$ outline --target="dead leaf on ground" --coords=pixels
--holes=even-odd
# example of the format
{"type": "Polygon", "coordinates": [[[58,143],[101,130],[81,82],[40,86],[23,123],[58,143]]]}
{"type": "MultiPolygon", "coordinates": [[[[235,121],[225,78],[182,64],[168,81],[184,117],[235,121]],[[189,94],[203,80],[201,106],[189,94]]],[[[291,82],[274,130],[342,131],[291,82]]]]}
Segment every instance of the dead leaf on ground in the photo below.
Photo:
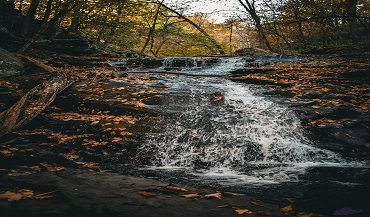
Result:
{"type": "Polygon", "coordinates": [[[230,206],[227,204],[223,205],[217,206],[217,208],[225,208],[230,206]]]}
{"type": "Polygon", "coordinates": [[[0,195],[0,199],[7,199],[9,202],[21,200],[23,197],[23,195],[19,193],[8,191],[6,192],[5,192],[1,194],[0,195]]]}
{"type": "Polygon", "coordinates": [[[250,203],[253,205],[257,206],[261,206],[259,201],[255,200],[251,200],[250,203]]]}
{"type": "Polygon", "coordinates": [[[113,143],[117,143],[123,141],[123,138],[118,137],[114,137],[111,141],[113,143]]]}
{"type": "Polygon", "coordinates": [[[236,212],[240,215],[245,214],[252,215],[253,213],[253,212],[247,209],[236,209],[235,212],[236,212]]]}
{"type": "Polygon", "coordinates": [[[187,193],[189,194],[185,194],[179,195],[186,198],[197,198],[201,196],[197,193],[187,193]]]}
{"type": "Polygon", "coordinates": [[[49,172],[53,172],[62,171],[66,170],[66,168],[61,166],[53,165],[48,164],[48,163],[43,162],[39,164],[49,172]]]}
{"type": "Polygon", "coordinates": [[[292,198],[286,198],[286,200],[292,203],[294,203],[296,201],[292,198]]]}
{"type": "Polygon", "coordinates": [[[281,211],[287,213],[292,211],[293,209],[291,205],[281,208],[281,211]]]}
{"type": "Polygon", "coordinates": [[[138,194],[146,197],[151,197],[158,196],[158,194],[153,193],[145,191],[140,191],[142,192],[137,192],[138,194]]]}
{"type": "Polygon", "coordinates": [[[220,96],[217,96],[213,98],[213,102],[215,102],[219,101],[224,97],[220,96]]]}
{"type": "Polygon", "coordinates": [[[208,198],[215,197],[216,198],[221,199],[221,192],[216,192],[218,193],[208,194],[203,197],[208,198]]]}
{"type": "Polygon", "coordinates": [[[34,198],[40,200],[52,198],[55,196],[53,195],[49,195],[56,192],[57,191],[59,190],[54,190],[56,191],[47,192],[39,194],[34,195],[34,198]]]}
{"type": "Polygon", "coordinates": [[[172,191],[187,192],[188,190],[187,189],[174,186],[167,186],[164,188],[172,191]]]}

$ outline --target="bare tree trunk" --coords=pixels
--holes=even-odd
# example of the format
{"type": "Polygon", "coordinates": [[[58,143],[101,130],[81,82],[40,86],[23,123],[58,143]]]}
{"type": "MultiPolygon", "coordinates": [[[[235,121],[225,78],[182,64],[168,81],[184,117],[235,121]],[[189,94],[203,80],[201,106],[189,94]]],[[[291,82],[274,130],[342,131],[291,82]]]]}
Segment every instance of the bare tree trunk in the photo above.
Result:
{"type": "Polygon", "coordinates": [[[46,24],[49,19],[51,14],[52,8],[52,6],[53,0],[48,0],[47,4],[46,11],[43,18],[43,26],[45,22],[46,24]]]}
{"type": "Polygon", "coordinates": [[[250,2],[249,0],[245,0],[245,2],[241,1],[243,0],[238,0],[240,3],[250,15],[255,23],[256,28],[257,28],[259,39],[259,41],[261,48],[265,48],[265,46],[266,46],[268,50],[272,51],[272,48],[264,32],[260,17],[257,14],[255,7],[255,0],[253,0],[250,2]]]}
{"type": "Polygon", "coordinates": [[[162,7],[164,0],[160,1],[162,2],[158,2],[158,6],[153,20],[153,23],[150,28],[149,31],[146,41],[143,47],[140,52],[139,56],[140,58],[143,57],[145,50],[149,43],[151,38],[152,38],[154,33],[158,17],[160,10],[161,6],[162,7]]]}
{"type": "Polygon", "coordinates": [[[300,2],[299,0],[295,0],[294,9],[294,17],[297,22],[298,28],[298,35],[297,35],[299,43],[299,49],[300,53],[302,49],[306,45],[305,41],[302,26],[302,22],[299,16],[300,12],[299,8],[300,2]]]}
{"type": "Polygon", "coordinates": [[[27,35],[29,32],[30,27],[32,23],[36,14],[37,9],[39,4],[39,0],[32,0],[30,7],[28,11],[22,27],[21,34],[22,35],[27,35]]]}
{"type": "Polygon", "coordinates": [[[53,17],[53,18],[43,25],[41,27],[38,32],[25,43],[17,52],[18,53],[23,53],[36,41],[46,32],[49,27],[55,24],[58,20],[59,19],[63,17],[71,10],[69,1],[66,1],[63,5],[61,11],[53,17]]]}
{"type": "Polygon", "coordinates": [[[347,21],[349,25],[350,31],[352,38],[357,39],[359,36],[359,28],[357,18],[357,6],[358,0],[346,0],[346,1],[347,21]]]}
{"type": "Polygon", "coordinates": [[[232,44],[233,30],[233,25],[234,27],[233,22],[230,22],[230,30],[229,41],[230,47],[229,48],[230,50],[229,51],[231,56],[232,52],[232,44]]]}

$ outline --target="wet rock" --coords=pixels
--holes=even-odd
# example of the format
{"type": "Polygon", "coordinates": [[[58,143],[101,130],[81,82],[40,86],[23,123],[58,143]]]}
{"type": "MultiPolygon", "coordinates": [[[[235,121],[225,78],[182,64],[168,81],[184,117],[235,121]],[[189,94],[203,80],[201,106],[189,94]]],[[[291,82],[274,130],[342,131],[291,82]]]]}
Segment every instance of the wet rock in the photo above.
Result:
{"type": "Polygon", "coordinates": [[[243,78],[233,77],[229,79],[236,82],[246,83],[249,84],[266,85],[271,85],[275,84],[275,82],[271,80],[267,80],[255,78],[243,78]]]}
{"type": "Polygon", "coordinates": [[[266,68],[241,68],[243,69],[238,69],[230,72],[231,74],[238,75],[249,74],[262,73],[266,73],[274,70],[266,68]]]}
{"type": "Polygon", "coordinates": [[[263,94],[267,95],[271,95],[276,96],[288,98],[296,96],[294,95],[296,94],[288,90],[275,89],[277,90],[268,91],[263,93],[263,94]]]}
{"type": "Polygon", "coordinates": [[[162,60],[155,58],[145,58],[140,61],[142,61],[142,65],[147,68],[154,68],[161,67],[162,65],[162,60]]]}
{"type": "Polygon", "coordinates": [[[362,114],[353,109],[345,107],[340,107],[331,111],[330,113],[326,114],[326,117],[334,119],[349,118],[355,118],[362,114]]]}
{"type": "MultiPolygon", "coordinates": [[[[184,217],[193,216],[203,217],[212,216],[216,217],[231,216],[236,216],[234,207],[242,207],[253,211],[266,212],[272,213],[275,216],[284,216],[277,206],[272,205],[262,202],[258,202],[262,205],[257,207],[251,204],[251,198],[243,194],[236,194],[225,192],[220,192],[221,199],[215,198],[186,198],[180,195],[185,193],[176,191],[176,187],[180,189],[185,189],[181,186],[172,186],[175,188],[166,188],[170,184],[149,179],[128,176],[110,173],[100,173],[78,170],[69,170],[58,172],[48,172],[19,176],[10,176],[0,181],[0,183],[7,183],[11,182],[20,186],[24,186],[36,192],[50,192],[55,191],[50,199],[39,200],[31,199],[24,199],[19,201],[13,202],[4,201],[4,203],[0,203],[0,209],[1,213],[6,213],[10,216],[22,216],[27,213],[27,216],[84,216],[88,217],[97,216],[125,216],[138,217],[149,216],[153,217],[172,216],[184,217]],[[139,195],[139,192],[148,192],[155,196],[147,196],[143,193],[139,195]],[[223,208],[218,208],[218,206],[230,204],[223,208]]],[[[198,189],[186,187],[186,192],[194,192],[203,195],[215,193],[215,190],[206,188],[198,189]]]]}
{"type": "Polygon", "coordinates": [[[168,67],[199,67],[204,65],[204,60],[200,58],[179,57],[178,57],[170,57],[172,58],[167,58],[163,59],[163,66],[168,67]]]}
{"type": "Polygon", "coordinates": [[[12,76],[21,74],[23,72],[24,66],[23,62],[17,57],[12,53],[8,51],[1,48],[0,49],[0,77],[12,76]]]}
{"type": "Polygon", "coordinates": [[[212,94],[211,95],[211,100],[214,102],[218,102],[222,100],[223,100],[223,94],[220,92],[216,92],[212,94]]]}
{"type": "Polygon", "coordinates": [[[205,65],[208,66],[212,66],[218,63],[219,63],[220,59],[220,58],[213,57],[211,58],[203,58],[205,62],[205,65]]]}
{"type": "Polygon", "coordinates": [[[368,70],[360,70],[358,71],[346,72],[341,74],[340,77],[344,78],[353,79],[357,79],[367,81],[370,79],[370,71],[368,70]]]}

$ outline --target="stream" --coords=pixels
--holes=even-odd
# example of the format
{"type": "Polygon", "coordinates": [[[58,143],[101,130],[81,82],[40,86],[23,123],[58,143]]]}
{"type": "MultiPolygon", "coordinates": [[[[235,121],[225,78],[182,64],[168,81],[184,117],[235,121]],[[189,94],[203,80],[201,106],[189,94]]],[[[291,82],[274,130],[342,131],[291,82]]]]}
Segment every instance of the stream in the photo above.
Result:
{"type": "MultiPolygon", "coordinates": [[[[243,58],[226,58],[212,66],[203,66],[199,59],[194,58],[192,67],[183,67],[180,74],[199,75],[208,75],[201,77],[178,75],[153,74],[158,80],[163,95],[159,105],[145,105],[162,114],[151,133],[147,134],[146,144],[139,150],[148,160],[132,174],[187,185],[213,185],[220,186],[225,190],[243,193],[283,206],[290,204],[285,198],[294,198],[296,206],[303,210],[331,215],[333,211],[345,207],[364,209],[369,205],[366,192],[369,192],[369,163],[346,157],[332,150],[326,150],[316,141],[311,141],[304,129],[300,126],[300,120],[290,108],[271,97],[262,95],[264,89],[258,86],[233,82],[221,77],[244,66],[243,58]]],[[[169,58],[164,61],[164,67],[171,67],[177,60],[169,58]]]]}

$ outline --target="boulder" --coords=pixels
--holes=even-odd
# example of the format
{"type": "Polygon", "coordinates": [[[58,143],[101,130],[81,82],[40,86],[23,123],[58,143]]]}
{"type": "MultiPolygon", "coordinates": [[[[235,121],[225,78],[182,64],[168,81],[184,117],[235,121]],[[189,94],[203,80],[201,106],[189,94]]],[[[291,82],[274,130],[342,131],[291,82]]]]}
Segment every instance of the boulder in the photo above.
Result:
{"type": "Polygon", "coordinates": [[[8,51],[1,48],[0,49],[0,77],[12,76],[20,74],[23,72],[24,66],[23,62],[17,57],[12,53],[8,51]]]}

